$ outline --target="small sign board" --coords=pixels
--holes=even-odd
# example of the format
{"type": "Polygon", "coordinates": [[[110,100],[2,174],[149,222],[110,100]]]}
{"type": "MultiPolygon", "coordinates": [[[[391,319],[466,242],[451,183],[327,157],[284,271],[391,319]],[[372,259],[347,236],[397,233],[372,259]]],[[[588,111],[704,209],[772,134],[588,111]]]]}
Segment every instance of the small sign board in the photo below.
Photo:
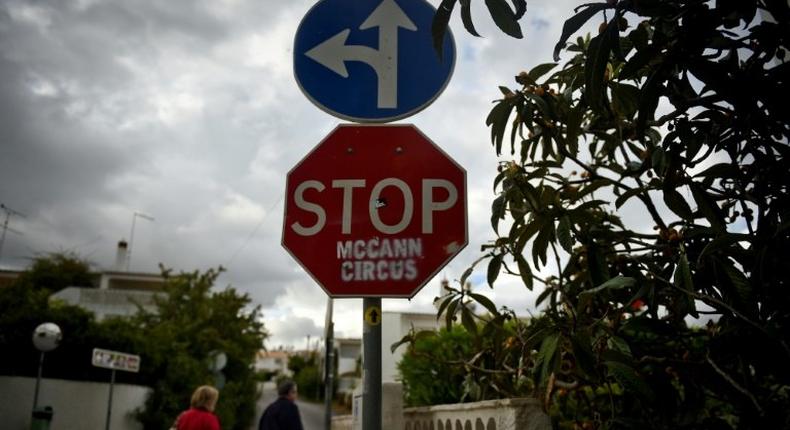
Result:
{"type": "Polygon", "coordinates": [[[375,326],[380,325],[382,317],[381,309],[376,306],[372,306],[367,308],[364,314],[365,321],[368,325],[375,326]]]}
{"type": "Polygon", "coordinates": [[[139,372],[140,360],[140,356],[126,353],[102,349],[94,348],[92,356],[92,365],[98,367],[129,372],[139,372]]]}

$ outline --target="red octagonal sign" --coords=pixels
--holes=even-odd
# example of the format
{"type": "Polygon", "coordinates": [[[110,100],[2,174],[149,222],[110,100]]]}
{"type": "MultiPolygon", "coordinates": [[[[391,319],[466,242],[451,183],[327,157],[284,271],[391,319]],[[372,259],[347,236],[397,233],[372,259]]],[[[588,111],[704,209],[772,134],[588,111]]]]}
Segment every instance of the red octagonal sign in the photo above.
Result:
{"type": "Polygon", "coordinates": [[[285,212],[282,244],[331,297],[411,297],[467,244],[466,175],[464,169],[412,125],[340,125],[289,172],[287,179],[285,212]]]}

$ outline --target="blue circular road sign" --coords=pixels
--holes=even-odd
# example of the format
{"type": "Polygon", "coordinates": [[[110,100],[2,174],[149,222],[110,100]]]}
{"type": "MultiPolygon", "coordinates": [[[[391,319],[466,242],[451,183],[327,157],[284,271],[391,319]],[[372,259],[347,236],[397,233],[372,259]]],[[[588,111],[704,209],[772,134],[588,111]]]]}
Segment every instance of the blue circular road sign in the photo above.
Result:
{"type": "Polygon", "coordinates": [[[312,102],[330,114],[349,121],[382,123],[401,119],[417,113],[434,101],[447,85],[452,74],[455,62],[455,46],[449,28],[444,40],[441,58],[433,48],[431,26],[435,10],[426,0],[321,0],[308,11],[297,29],[294,46],[294,74],[301,89],[312,102]]]}

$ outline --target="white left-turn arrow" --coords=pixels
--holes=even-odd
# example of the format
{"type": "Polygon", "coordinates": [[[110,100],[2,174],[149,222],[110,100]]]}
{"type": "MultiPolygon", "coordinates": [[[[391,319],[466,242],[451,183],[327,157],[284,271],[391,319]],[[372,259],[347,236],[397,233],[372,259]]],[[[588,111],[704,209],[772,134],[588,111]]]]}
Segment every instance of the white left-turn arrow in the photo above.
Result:
{"type": "Polygon", "coordinates": [[[394,0],[383,0],[358,28],[362,30],[379,27],[379,45],[377,49],[362,45],[345,45],[351,29],[345,29],[309,50],[304,54],[345,78],[350,77],[345,65],[345,61],[359,61],[370,65],[376,73],[378,81],[377,108],[397,108],[398,29],[403,28],[413,31],[417,30],[416,26],[394,0]]]}

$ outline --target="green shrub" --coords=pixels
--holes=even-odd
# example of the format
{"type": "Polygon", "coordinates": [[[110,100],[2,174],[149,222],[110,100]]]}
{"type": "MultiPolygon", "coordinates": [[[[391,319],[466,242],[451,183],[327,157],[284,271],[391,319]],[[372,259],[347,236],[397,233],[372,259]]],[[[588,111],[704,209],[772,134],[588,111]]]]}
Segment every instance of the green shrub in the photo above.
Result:
{"type": "Polygon", "coordinates": [[[444,364],[469,354],[473,347],[469,333],[461,327],[455,327],[448,331],[444,329],[433,335],[428,335],[427,332],[408,347],[398,367],[403,387],[405,406],[422,406],[458,402],[463,396],[465,373],[462,367],[444,364]]]}

